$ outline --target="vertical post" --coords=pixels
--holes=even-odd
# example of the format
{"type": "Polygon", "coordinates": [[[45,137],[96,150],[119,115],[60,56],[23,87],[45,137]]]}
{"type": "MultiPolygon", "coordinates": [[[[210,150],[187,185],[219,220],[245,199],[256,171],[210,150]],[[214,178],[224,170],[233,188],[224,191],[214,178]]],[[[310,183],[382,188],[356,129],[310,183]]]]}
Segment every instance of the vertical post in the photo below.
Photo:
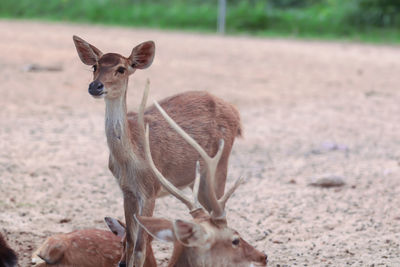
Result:
{"type": "Polygon", "coordinates": [[[217,0],[219,1],[218,14],[218,33],[223,34],[225,33],[225,29],[226,13],[226,0],[217,0]]]}

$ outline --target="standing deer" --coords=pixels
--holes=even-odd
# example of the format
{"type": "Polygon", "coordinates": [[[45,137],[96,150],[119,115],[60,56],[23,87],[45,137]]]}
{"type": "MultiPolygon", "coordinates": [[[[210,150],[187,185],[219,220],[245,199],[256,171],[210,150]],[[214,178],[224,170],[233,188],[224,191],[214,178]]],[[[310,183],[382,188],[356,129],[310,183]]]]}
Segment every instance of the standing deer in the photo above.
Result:
{"type": "Polygon", "coordinates": [[[14,250],[9,247],[5,239],[1,233],[0,234],[0,267],[15,267],[17,264],[17,255],[14,250]]]}
{"type": "Polygon", "coordinates": [[[106,217],[105,221],[111,231],[95,229],[87,229],[79,230],[68,233],[54,235],[46,239],[44,243],[32,254],[32,264],[36,267],[49,267],[53,266],[72,267],[112,267],[117,265],[121,257],[123,247],[121,243],[125,232],[125,225],[114,218],[106,217]]]}
{"type": "MultiPolygon", "coordinates": [[[[199,144],[177,125],[156,102],[156,106],[172,128],[176,130],[201,156],[205,163],[207,172],[207,187],[199,190],[200,180],[200,175],[196,176],[193,189],[194,201],[192,201],[188,198],[177,188],[164,177],[154,164],[150,150],[149,133],[149,125],[146,126],[145,146],[146,158],[159,181],[167,191],[185,204],[188,208],[193,218],[193,221],[176,220],[172,222],[168,220],[159,218],[139,216],[135,217],[138,222],[151,236],[165,241],[174,242],[174,249],[173,254],[168,266],[171,267],[211,267],[215,266],[222,267],[234,266],[237,267],[266,266],[267,262],[267,255],[257,250],[245,241],[239,236],[238,232],[228,227],[225,212],[225,204],[229,198],[241,182],[240,178],[221,198],[217,198],[214,180],[217,173],[217,167],[223,153],[224,143],[222,138],[218,150],[213,159],[203,150],[199,144]],[[198,194],[204,194],[203,190],[207,191],[210,198],[211,208],[211,212],[209,212],[200,205],[198,199],[198,194]]],[[[199,164],[197,164],[196,173],[199,173],[199,164]]]]}
{"type": "MultiPolygon", "coordinates": [[[[142,43],[135,47],[128,58],[115,53],[103,54],[99,49],[75,35],[73,38],[79,57],[84,64],[93,66],[93,81],[89,86],[89,93],[95,97],[104,97],[106,106],[105,117],[105,131],[110,152],[109,161],[109,169],[118,181],[123,194],[126,225],[126,259],[129,267],[156,266],[156,262],[151,249],[150,238],[137,224],[133,216],[152,216],[156,198],[166,194],[155,177],[153,172],[144,158],[143,144],[144,132],[143,125],[138,124],[138,114],[133,112],[127,113],[126,96],[129,76],[139,69],[144,69],[150,66],[154,57],[155,47],[154,42],[150,41],[142,43]]],[[[206,92],[186,92],[162,100],[160,104],[182,128],[191,135],[208,154],[213,155],[218,151],[218,143],[221,138],[225,138],[225,145],[216,171],[215,184],[217,197],[223,196],[226,179],[228,160],[235,137],[241,135],[240,117],[235,107],[228,103],[206,92]]],[[[153,148],[152,155],[156,166],[171,183],[180,188],[193,185],[195,174],[195,164],[199,157],[188,144],[181,144],[180,136],[164,121],[153,105],[144,112],[144,121],[151,126],[153,133],[150,142],[153,148]]],[[[200,195],[199,200],[209,211],[211,207],[207,195],[200,195]]],[[[207,186],[204,178],[200,184],[200,189],[207,186]]],[[[119,266],[126,266],[122,259],[119,266]]]]}

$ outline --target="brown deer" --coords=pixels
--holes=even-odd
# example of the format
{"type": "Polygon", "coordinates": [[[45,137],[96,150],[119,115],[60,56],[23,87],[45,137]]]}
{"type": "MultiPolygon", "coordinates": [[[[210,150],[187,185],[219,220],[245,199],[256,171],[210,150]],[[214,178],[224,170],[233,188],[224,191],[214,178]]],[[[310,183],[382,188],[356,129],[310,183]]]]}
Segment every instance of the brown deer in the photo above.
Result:
{"type": "MultiPolygon", "coordinates": [[[[143,125],[139,126],[137,113],[127,113],[126,96],[129,76],[139,69],[144,69],[150,66],[154,58],[155,48],[154,42],[150,41],[142,43],[135,47],[128,58],[115,53],[109,53],[103,54],[99,49],[75,35],[73,38],[79,57],[84,64],[93,66],[93,81],[89,86],[89,93],[95,97],[104,97],[106,106],[105,117],[105,131],[110,152],[109,163],[109,168],[118,181],[123,194],[126,225],[126,251],[128,266],[141,267],[146,262],[145,266],[155,266],[156,264],[151,248],[149,236],[138,227],[132,215],[152,216],[156,198],[166,194],[158,182],[144,158],[143,143],[143,125]]],[[[218,149],[218,143],[221,138],[225,138],[225,145],[216,171],[215,184],[217,197],[223,196],[226,179],[228,160],[235,137],[241,135],[241,127],[239,114],[234,106],[206,92],[186,92],[162,100],[160,104],[183,129],[187,132],[211,155],[215,154],[218,149]]],[[[182,141],[177,133],[170,128],[153,106],[146,109],[143,120],[151,126],[153,133],[150,142],[153,148],[152,155],[156,166],[171,183],[180,188],[193,185],[195,174],[195,164],[199,157],[188,144],[180,145],[182,141]]],[[[210,209],[207,195],[199,194],[199,200],[205,208],[210,209]]],[[[203,188],[207,185],[202,181],[199,188],[203,188]]],[[[124,266],[124,262],[120,262],[120,266],[124,266]]]]}
{"type": "MultiPolygon", "coordinates": [[[[193,189],[194,201],[192,201],[188,198],[177,188],[164,177],[154,164],[150,150],[149,133],[149,124],[146,125],[145,148],[146,158],[159,181],[165,188],[168,192],[184,203],[188,208],[193,218],[193,221],[176,220],[172,222],[168,220],[153,217],[137,216],[136,218],[139,224],[153,237],[165,241],[174,242],[174,249],[173,254],[168,266],[173,267],[210,267],[214,266],[223,267],[233,266],[237,267],[262,266],[266,266],[267,262],[267,255],[257,250],[245,241],[239,236],[238,232],[228,227],[225,212],[225,204],[229,198],[242,181],[239,178],[236,182],[221,198],[217,198],[214,180],[217,173],[217,167],[223,153],[224,143],[223,139],[221,139],[218,151],[213,158],[210,157],[193,138],[192,138],[168,116],[166,112],[156,103],[156,106],[172,128],[176,130],[201,156],[205,163],[208,175],[205,176],[207,180],[207,187],[199,189],[200,181],[200,175],[196,176],[193,189]],[[207,212],[201,205],[198,200],[198,195],[202,190],[206,190],[210,198],[211,208],[211,212],[207,212]]],[[[200,164],[197,164],[196,173],[199,173],[200,164]]]]}
{"type": "Polygon", "coordinates": [[[10,248],[2,234],[0,232],[0,266],[3,267],[12,267],[17,266],[17,255],[14,250],[10,248]]]}
{"type": "Polygon", "coordinates": [[[50,267],[54,266],[73,267],[77,266],[82,267],[112,267],[117,265],[121,257],[123,247],[122,244],[122,238],[125,233],[125,225],[117,220],[106,216],[105,220],[111,231],[95,229],[87,229],[79,230],[68,233],[59,234],[49,237],[45,241],[32,255],[32,263],[37,267],[50,267]]]}

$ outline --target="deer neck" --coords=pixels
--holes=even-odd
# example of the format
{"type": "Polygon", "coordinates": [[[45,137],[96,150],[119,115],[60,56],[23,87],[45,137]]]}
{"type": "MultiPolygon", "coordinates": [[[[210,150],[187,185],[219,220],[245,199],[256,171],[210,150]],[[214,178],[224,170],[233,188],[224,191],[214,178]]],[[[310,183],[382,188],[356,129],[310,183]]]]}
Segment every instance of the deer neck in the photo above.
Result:
{"type": "Polygon", "coordinates": [[[118,98],[112,99],[105,99],[106,105],[105,124],[105,128],[108,146],[113,157],[119,162],[133,161],[137,162],[135,145],[132,142],[131,134],[129,128],[127,117],[126,92],[124,95],[118,98]]]}
{"type": "Polygon", "coordinates": [[[172,256],[171,262],[169,263],[168,267],[187,267],[208,266],[212,266],[210,265],[206,265],[202,264],[201,258],[199,261],[198,254],[199,253],[194,252],[189,248],[180,247],[178,248],[180,245],[175,245],[178,249],[173,253],[177,252],[176,254],[172,256]]]}

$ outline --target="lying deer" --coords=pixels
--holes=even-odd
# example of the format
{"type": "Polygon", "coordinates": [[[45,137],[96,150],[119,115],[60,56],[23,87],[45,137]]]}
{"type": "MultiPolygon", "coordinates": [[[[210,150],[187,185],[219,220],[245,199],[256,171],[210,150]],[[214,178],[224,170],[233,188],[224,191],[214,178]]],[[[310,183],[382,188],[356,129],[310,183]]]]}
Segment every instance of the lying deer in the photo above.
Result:
{"type": "Polygon", "coordinates": [[[106,216],[105,221],[111,231],[95,229],[87,229],[79,230],[68,233],[58,234],[50,237],[32,254],[32,263],[37,267],[49,267],[53,266],[72,267],[112,267],[117,265],[122,253],[122,246],[121,242],[125,232],[125,225],[117,220],[106,216]]]}
{"type": "Polygon", "coordinates": [[[1,233],[0,234],[0,266],[3,267],[12,267],[17,266],[17,255],[14,250],[9,247],[5,239],[1,233]]]}
{"type": "MultiPolygon", "coordinates": [[[[109,53],[103,54],[99,49],[75,35],[73,38],[79,57],[84,64],[93,66],[93,81],[89,86],[89,93],[94,97],[104,97],[106,109],[105,114],[105,131],[110,152],[109,161],[109,169],[118,181],[123,194],[127,236],[126,253],[129,266],[142,267],[145,261],[147,267],[156,266],[156,262],[151,249],[150,240],[147,234],[137,227],[133,215],[152,216],[155,204],[155,199],[166,194],[158,182],[144,158],[143,144],[142,143],[144,131],[138,123],[138,114],[133,112],[127,113],[126,96],[129,76],[139,69],[148,68],[152,63],[155,51],[154,41],[143,42],[134,48],[128,58],[115,53],[109,53]]],[[[228,160],[235,137],[241,135],[240,117],[235,107],[228,103],[206,92],[186,92],[162,100],[160,104],[182,128],[190,134],[208,154],[212,155],[217,152],[219,139],[224,138],[225,144],[216,172],[215,183],[217,197],[223,196],[226,179],[228,160]]],[[[195,164],[199,157],[189,145],[183,144],[178,134],[170,128],[153,106],[147,109],[144,114],[144,121],[150,125],[153,133],[149,143],[153,146],[152,156],[156,166],[171,183],[180,188],[193,185],[195,174],[195,164]]],[[[203,206],[209,210],[208,196],[200,194],[199,199],[203,206]]],[[[202,181],[199,188],[203,188],[207,185],[202,181]]],[[[125,266],[122,258],[120,266],[125,266]]]]}
{"type": "MultiPolygon", "coordinates": [[[[262,266],[266,266],[267,262],[267,255],[257,250],[241,238],[238,232],[228,227],[225,211],[225,204],[229,198],[242,181],[239,178],[236,182],[221,198],[217,198],[214,179],[216,179],[217,171],[217,167],[223,155],[224,141],[221,139],[218,150],[213,158],[209,157],[205,150],[179,126],[174,122],[160,106],[156,103],[157,108],[172,128],[182,136],[201,156],[205,163],[205,167],[209,175],[205,175],[207,187],[199,188],[200,182],[200,175],[196,176],[193,189],[194,201],[192,201],[184,195],[181,191],[165,178],[155,165],[150,151],[149,130],[149,123],[146,127],[145,142],[145,148],[146,158],[157,178],[162,185],[167,191],[185,204],[193,217],[193,221],[176,220],[172,222],[168,220],[153,217],[139,216],[135,217],[140,225],[153,237],[165,241],[174,242],[174,249],[173,254],[168,266],[173,267],[223,267],[233,266],[237,267],[262,266]],[[210,212],[201,206],[198,200],[198,195],[204,190],[210,198],[211,208],[210,212]]],[[[196,173],[199,173],[200,164],[197,164],[196,173]]]]}

